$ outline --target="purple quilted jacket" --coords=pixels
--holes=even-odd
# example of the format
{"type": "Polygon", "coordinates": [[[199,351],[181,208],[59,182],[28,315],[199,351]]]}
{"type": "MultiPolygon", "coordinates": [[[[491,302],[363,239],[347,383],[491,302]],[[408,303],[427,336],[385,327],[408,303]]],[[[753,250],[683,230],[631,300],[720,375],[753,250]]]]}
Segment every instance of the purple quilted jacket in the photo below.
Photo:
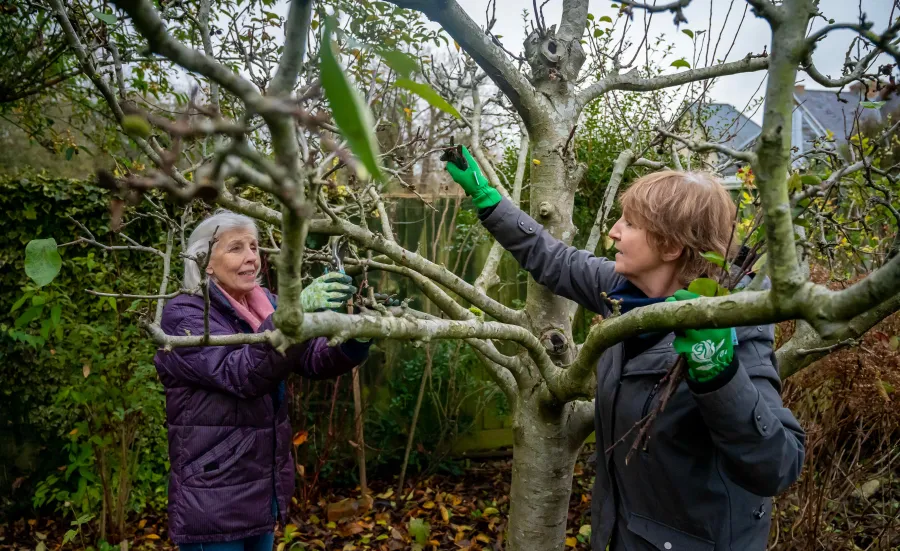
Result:
{"type": "MultiPolygon", "coordinates": [[[[287,413],[284,379],[293,371],[309,378],[331,378],[347,372],[364,360],[368,353],[368,343],[349,341],[339,347],[327,347],[325,338],[317,338],[289,348],[284,357],[268,345],[183,348],[157,352],[155,362],[160,379],[165,387],[169,450],[171,469],[169,484],[169,529],[172,540],[178,544],[231,541],[272,531],[277,517],[284,521],[294,486],[294,468],[290,451],[292,433],[287,413]]],[[[204,330],[202,297],[180,295],[165,306],[161,327],[170,335],[201,335],[204,330]]],[[[248,324],[238,316],[220,290],[211,285],[210,298],[210,333],[216,335],[253,332],[248,324]]],[[[271,315],[258,330],[274,329],[271,315]]],[[[268,295],[274,306],[276,297],[268,295]]]]}

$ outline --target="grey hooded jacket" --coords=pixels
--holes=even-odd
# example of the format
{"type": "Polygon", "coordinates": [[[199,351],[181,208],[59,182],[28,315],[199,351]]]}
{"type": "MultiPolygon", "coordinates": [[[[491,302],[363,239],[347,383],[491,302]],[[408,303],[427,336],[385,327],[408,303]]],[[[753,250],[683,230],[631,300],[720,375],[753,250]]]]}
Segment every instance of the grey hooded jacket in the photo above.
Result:
{"type": "MultiPolygon", "coordinates": [[[[791,412],[783,406],[773,350],[774,325],[737,327],[736,368],[731,379],[712,391],[701,393],[683,382],[652,427],[646,446],[625,463],[635,433],[611,449],[649,410],[658,398],[661,379],[678,358],[672,346],[673,332],[661,337],[645,350],[626,358],[622,342],[606,351],[598,362],[595,425],[597,444],[596,478],[592,503],[592,546],[594,550],[629,551],[764,551],[771,521],[771,497],[784,491],[798,478],[803,464],[805,434],[791,412]]],[[[596,313],[610,314],[600,295],[626,283],[614,270],[614,262],[567,245],[550,235],[540,224],[505,199],[492,210],[480,212],[484,226],[540,284],[596,313]]]]}

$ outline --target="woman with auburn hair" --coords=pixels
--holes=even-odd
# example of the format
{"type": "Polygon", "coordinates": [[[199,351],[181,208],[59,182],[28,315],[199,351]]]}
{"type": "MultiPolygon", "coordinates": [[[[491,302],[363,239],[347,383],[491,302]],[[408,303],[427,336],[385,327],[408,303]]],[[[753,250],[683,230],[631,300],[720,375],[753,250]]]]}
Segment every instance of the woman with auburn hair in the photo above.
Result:
{"type": "MultiPolygon", "coordinates": [[[[596,550],[624,551],[681,550],[700,551],[765,550],[771,521],[771,497],[781,493],[798,478],[803,464],[805,434],[796,419],[783,405],[773,349],[774,325],[702,329],[638,335],[608,349],[598,361],[594,424],[597,442],[596,476],[592,506],[592,547],[596,550]],[[662,390],[662,380],[683,353],[688,373],[650,429],[648,442],[625,462],[637,431],[628,432],[652,409],[662,390]]],[[[700,255],[711,251],[727,256],[736,209],[729,195],[717,179],[708,173],[664,171],[638,178],[621,196],[622,215],[609,232],[617,251],[613,261],[564,244],[492,188],[467,150],[462,149],[469,166],[464,170],[450,161],[445,169],[473,200],[483,225],[539,284],[604,316],[611,314],[609,299],[618,300],[621,313],[661,301],[690,300],[699,296],[684,289],[696,278],[718,269],[700,255]]]]}

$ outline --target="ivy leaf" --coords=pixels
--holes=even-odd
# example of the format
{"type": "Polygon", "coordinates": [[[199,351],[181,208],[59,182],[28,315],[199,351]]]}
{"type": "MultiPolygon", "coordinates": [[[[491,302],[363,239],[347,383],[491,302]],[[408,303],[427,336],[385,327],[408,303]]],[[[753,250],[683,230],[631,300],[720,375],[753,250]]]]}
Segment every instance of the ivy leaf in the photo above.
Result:
{"type": "Polygon", "coordinates": [[[97,19],[109,25],[115,25],[117,22],[117,17],[113,14],[100,12],[95,10],[92,13],[97,19]]]}
{"type": "Polygon", "coordinates": [[[326,22],[320,57],[321,82],[330,108],[335,121],[344,136],[348,140],[351,150],[360,160],[369,173],[376,178],[380,178],[380,168],[378,162],[378,146],[374,131],[375,123],[370,110],[357,89],[353,86],[338,62],[334,52],[335,45],[331,39],[334,20],[329,18],[326,22]]]}
{"type": "Polygon", "coordinates": [[[691,282],[687,289],[688,291],[705,297],[726,296],[730,294],[728,290],[718,284],[715,280],[707,278],[698,278],[691,282]]]}
{"type": "Polygon", "coordinates": [[[868,101],[859,103],[862,107],[870,109],[880,109],[887,102],[883,101],[874,101],[876,102],[868,101]]]}
{"type": "Polygon", "coordinates": [[[694,38],[694,34],[692,30],[688,29],[683,29],[682,32],[688,36],[693,39],[694,38]]]}
{"type": "Polygon", "coordinates": [[[676,60],[671,63],[672,68],[673,67],[680,68],[685,68],[690,69],[691,67],[688,61],[686,61],[683,57],[682,59],[676,60]]]}
{"type": "Polygon", "coordinates": [[[461,118],[460,113],[433,89],[429,85],[415,82],[405,78],[401,78],[396,81],[396,86],[407,90],[427,101],[431,105],[457,118],[461,118]]]}
{"type": "Polygon", "coordinates": [[[708,251],[700,254],[701,257],[714,264],[724,269],[727,268],[727,264],[725,258],[720,254],[716,252],[712,251],[708,251]]]}
{"type": "Polygon", "coordinates": [[[55,239],[50,238],[48,239],[39,239],[31,240],[26,246],[25,269],[26,275],[31,278],[40,288],[52,282],[58,274],[61,268],[62,261],[58,251],[55,239]]]}

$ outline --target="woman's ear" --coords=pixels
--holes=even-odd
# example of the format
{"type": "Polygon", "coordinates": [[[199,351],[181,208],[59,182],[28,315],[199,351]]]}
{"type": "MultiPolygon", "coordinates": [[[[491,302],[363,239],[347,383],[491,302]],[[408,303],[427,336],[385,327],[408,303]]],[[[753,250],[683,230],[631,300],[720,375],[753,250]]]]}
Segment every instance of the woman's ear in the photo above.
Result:
{"type": "Polygon", "coordinates": [[[672,244],[664,249],[661,254],[663,260],[667,262],[671,262],[676,260],[680,258],[684,252],[684,247],[676,244],[672,244]]]}

